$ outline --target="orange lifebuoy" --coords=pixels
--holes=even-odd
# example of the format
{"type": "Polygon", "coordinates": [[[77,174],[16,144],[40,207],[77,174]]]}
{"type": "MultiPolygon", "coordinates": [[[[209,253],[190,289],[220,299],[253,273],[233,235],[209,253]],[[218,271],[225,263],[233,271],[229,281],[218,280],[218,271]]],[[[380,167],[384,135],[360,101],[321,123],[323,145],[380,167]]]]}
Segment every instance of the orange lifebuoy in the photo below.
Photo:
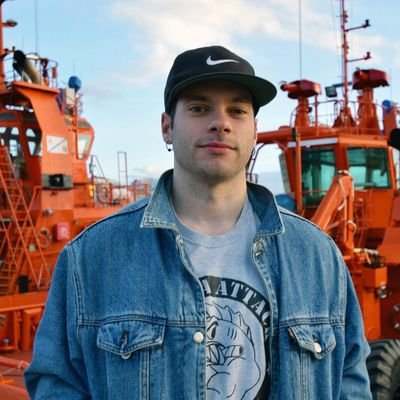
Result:
{"type": "Polygon", "coordinates": [[[98,201],[103,204],[109,204],[111,199],[110,192],[110,188],[109,186],[105,184],[100,184],[102,185],[96,185],[96,193],[98,201]]]}

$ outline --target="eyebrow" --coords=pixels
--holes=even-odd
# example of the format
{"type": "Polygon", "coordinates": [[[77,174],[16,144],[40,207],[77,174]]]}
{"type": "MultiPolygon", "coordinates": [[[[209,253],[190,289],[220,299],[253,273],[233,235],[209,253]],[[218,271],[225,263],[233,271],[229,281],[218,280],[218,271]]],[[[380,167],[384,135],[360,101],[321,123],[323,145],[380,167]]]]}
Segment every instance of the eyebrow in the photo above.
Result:
{"type": "MultiPolygon", "coordinates": [[[[192,94],[188,93],[182,95],[181,99],[186,102],[193,101],[202,101],[207,102],[205,101],[210,101],[211,97],[212,96],[207,96],[199,94],[192,94]]],[[[229,101],[236,103],[248,103],[252,104],[252,100],[251,96],[235,96],[229,101]]]]}

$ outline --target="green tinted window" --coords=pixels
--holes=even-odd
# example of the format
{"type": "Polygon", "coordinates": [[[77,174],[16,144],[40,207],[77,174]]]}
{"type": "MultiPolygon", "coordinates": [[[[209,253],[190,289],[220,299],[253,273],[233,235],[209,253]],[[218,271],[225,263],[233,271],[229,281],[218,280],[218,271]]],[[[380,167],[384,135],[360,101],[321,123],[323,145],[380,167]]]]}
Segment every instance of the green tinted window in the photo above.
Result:
{"type": "Polygon", "coordinates": [[[390,179],[388,167],[388,156],[387,149],[383,148],[348,148],[347,150],[349,167],[349,171],[354,179],[354,184],[356,189],[375,188],[390,188],[390,179]]]}
{"type": "Polygon", "coordinates": [[[320,148],[318,149],[313,148],[309,149],[302,150],[302,185],[304,194],[303,199],[304,205],[314,205],[318,204],[326,193],[330,186],[333,178],[336,173],[336,169],[334,151],[332,148],[320,148]]]}

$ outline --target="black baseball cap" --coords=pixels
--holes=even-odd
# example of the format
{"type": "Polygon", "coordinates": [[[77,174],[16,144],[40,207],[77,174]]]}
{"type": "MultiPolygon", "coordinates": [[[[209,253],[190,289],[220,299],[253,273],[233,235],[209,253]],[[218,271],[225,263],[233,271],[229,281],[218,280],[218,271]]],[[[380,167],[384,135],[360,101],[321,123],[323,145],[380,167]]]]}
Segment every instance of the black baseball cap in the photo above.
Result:
{"type": "Polygon", "coordinates": [[[227,49],[221,46],[209,46],[186,51],[178,55],[175,60],[168,76],[164,93],[165,112],[170,113],[173,104],[183,90],[194,83],[211,80],[226,80],[235,82],[243,85],[249,90],[253,98],[255,115],[260,107],[270,102],[276,95],[277,91],[274,85],[270,82],[262,78],[256,76],[254,69],[249,62],[227,49]]]}

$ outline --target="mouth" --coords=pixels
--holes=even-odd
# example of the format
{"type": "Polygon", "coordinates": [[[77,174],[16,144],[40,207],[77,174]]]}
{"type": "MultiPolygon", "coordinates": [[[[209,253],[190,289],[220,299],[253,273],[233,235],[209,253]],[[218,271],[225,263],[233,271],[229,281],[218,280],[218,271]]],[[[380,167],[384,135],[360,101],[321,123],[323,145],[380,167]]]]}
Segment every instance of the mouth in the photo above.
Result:
{"type": "Polygon", "coordinates": [[[217,151],[220,150],[234,150],[234,147],[228,144],[221,142],[217,142],[213,141],[215,142],[210,142],[203,144],[202,144],[198,147],[217,151]]]}

